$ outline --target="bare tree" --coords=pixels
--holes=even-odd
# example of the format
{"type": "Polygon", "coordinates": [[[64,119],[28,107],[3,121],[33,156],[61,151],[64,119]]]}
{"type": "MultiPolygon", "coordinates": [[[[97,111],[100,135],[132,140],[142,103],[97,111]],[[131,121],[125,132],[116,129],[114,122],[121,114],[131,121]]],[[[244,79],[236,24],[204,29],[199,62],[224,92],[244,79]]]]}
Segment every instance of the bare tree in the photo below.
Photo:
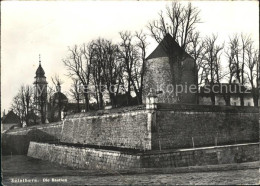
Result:
{"type": "Polygon", "coordinates": [[[91,64],[93,61],[93,45],[91,42],[88,44],[83,44],[80,48],[76,45],[72,48],[69,47],[68,52],[69,50],[69,56],[65,59],[63,61],[64,64],[67,68],[68,72],[68,76],[79,79],[84,88],[85,108],[87,112],[89,109],[89,98],[88,89],[90,84],[91,64]]]}
{"type": "MultiPolygon", "coordinates": [[[[252,42],[251,38],[248,36],[243,34],[237,35],[239,34],[235,34],[229,41],[230,49],[232,49],[231,54],[232,52],[232,58],[229,59],[233,60],[231,62],[233,67],[234,73],[235,78],[239,81],[240,85],[245,86],[246,86],[247,82],[247,77],[245,76],[246,72],[245,74],[246,53],[247,49],[250,45],[252,42]]],[[[244,106],[244,95],[242,92],[240,95],[241,106],[244,106]]]]}
{"type": "Polygon", "coordinates": [[[80,90],[80,81],[77,79],[73,79],[73,83],[70,89],[70,95],[72,96],[73,100],[75,100],[77,104],[77,112],[80,112],[80,101],[82,98],[82,94],[80,90]]]}
{"type": "Polygon", "coordinates": [[[19,92],[13,99],[11,106],[11,108],[14,112],[14,113],[18,115],[20,119],[20,124],[21,126],[24,120],[23,113],[23,109],[21,101],[21,96],[20,98],[19,92]]]}
{"type": "MultiPolygon", "coordinates": [[[[95,58],[96,64],[93,68],[93,72],[94,80],[96,80],[95,83],[101,85],[105,84],[106,86],[106,92],[108,93],[112,106],[116,106],[116,97],[119,92],[120,86],[122,82],[123,65],[121,60],[119,60],[119,49],[118,45],[114,44],[111,41],[104,39],[99,38],[96,42],[95,40],[95,58]]],[[[99,87],[98,91],[100,95],[98,100],[102,100],[101,96],[104,96],[100,92],[104,93],[104,87],[99,87]]]]}
{"type": "MultiPolygon", "coordinates": [[[[194,69],[196,77],[197,82],[196,80],[197,91],[199,90],[199,86],[201,86],[206,79],[207,73],[207,64],[206,66],[204,59],[203,61],[204,45],[204,40],[200,37],[200,33],[198,32],[194,33],[192,33],[190,37],[190,42],[188,46],[187,47],[187,51],[193,58],[195,62],[195,63],[194,69]]],[[[198,100],[197,98],[197,103],[199,104],[198,100]]]]}
{"type": "Polygon", "coordinates": [[[47,95],[47,99],[50,103],[52,100],[52,98],[54,94],[56,91],[56,87],[49,85],[48,84],[47,95]]]}
{"type": "Polygon", "coordinates": [[[32,112],[33,106],[33,88],[27,85],[27,86],[22,85],[18,93],[14,98],[13,100],[12,107],[13,110],[20,118],[21,123],[25,122],[28,126],[29,124],[29,120],[30,112],[32,112]]]}
{"type": "Polygon", "coordinates": [[[119,33],[121,38],[120,47],[120,58],[123,62],[124,66],[124,70],[126,74],[127,84],[127,96],[129,101],[131,98],[131,89],[133,89],[136,95],[138,104],[141,104],[141,98],[136,81],[135,80],[135,75],[136,71],[135,68],[137,63],[138,57],[138,51],[136,46],[134,45],[133,40],[133,36],[130,32],[126,31],[125,32],[121,32],[119,33]]]}
{"type": "Polygon", "coordinates": [[[246,49],[245,55],[245,66],[246,66],[248,70],[245,72],[247,76],[249,83],[251,87],[254,102],[254,106],[258,106],[259,91],[258,89],[259,71],[259,51],[254,49],[253,44],[254,43],[250,43],[246,49]]]}
{"type": "Polygon", "coordinates": [[[105,79],[107,86],[110,98],[112,102],[112,105],[116,105],[116,99],[115,99],[119,92],[121,83],[121,79],[123,71],[123,65],[122,61],[119,60],[119,49],[118,45],[113,44],[110,42],[106,42],[105,48],[105,59],[102,64],[103,69],[104,73],[105,79]]]}
{"type": "Polygon", "coordinates": [[[103,62],[104,64],[104,59],[103,42],[104,44],[105,40],[100,38],[94,41],[93,42],[93,60],[91,66],[91,74],[93,78],[93,82],[95,89],[95,96],[97,101],[98,109],[100,109],[104,107],[104,94],[105,90],[106,90],[104,85],[105,85],[104,69],[102,67],[103,62]]]}
{"type": "Polygon", "coordinates": [[[21,90],[22,102],[24,109],[23,109],[24,111],[24,115],[27,126],[29,123],[29,114],[31,107],[31,106],[33,103],[33,88],[32,88],[29,86],[24,86],[26,87],[21,87],[21,90]]]}
{"type": "MultiPolygon", "coordinates": [[[[204,49],[203,59],[205,64],[206,64],[209,74],[208,73],[211,87],[216,83],[220,84],[220,80],[224,77],[221,73],[220,57],[222,49],[223,51],[224,45],[224,44],[219,45],[218,43],[217,45],[217,36],[213,34],[211,37],[206,37],[204,43],[204,49]]],[[[215,105],[215,95],[213,91],[211,91],[211,100],[213,105],[215,105]]]]}
{"type": "MultiPolygon", "coordinates": [[[[229,85],[231,85],[232,82],[234,77],[235,72],[235,68],[233,64],[234,54],[232,49],[231,47],[233,46],[228,46],[227,50],[225,50],[225,53],[228,59],[228,73],[226,77],[228,80],[229,85]]],[[[226,100],[225,98],[226,105],[230,105],[230,94],[227,94],[226,96],[226,100]]]]}
{"type": "Polygon", "coordinates": [[[166,10],[164,13],[163,11],[159,12],[159,18],[160,19],[149,22],[147,26],[151,33],[151,36],[159,43],[167,33],[170,33],[173,37],[176,42],[185,50],[190,41],[190,38],[194,32],[195,28],[196,28],[196,24],[200,23],[200,19],[199,14],[200,12],[197,7],[192,6],[191,2],[186,6],[183,5],[179,2],[175,1],[173,2],[172,2],[170,6],[168,5],[166,6],[166,10]]]}
{"type": "Polygon", "coordinates": [[[144,75],[146,68],[145,64],[146,58],[146,51],[147,47],[149,44],[147,41],[147,34],[146,34],[141,30],[140,32],[136,32],[135,35],[136,39],[137,37],[137,42],[136,44],[139,55],[139,57],[136,63],[137,64],[135,67],[135,81],[137,85],[139,95],[138,98],[140,99],[140,103],[142,103],[143,102],[142,97],[143,87],[144,75]]]}
{"type": "Polygon", "coordinates": [[[51,77],[52,82],[55,87],[56,87],[56,91],[60,91],[59,88],[63,83],[63,82],[59,76],[60,75],[55,74],[55,76],[53,77],[51,77]]]}

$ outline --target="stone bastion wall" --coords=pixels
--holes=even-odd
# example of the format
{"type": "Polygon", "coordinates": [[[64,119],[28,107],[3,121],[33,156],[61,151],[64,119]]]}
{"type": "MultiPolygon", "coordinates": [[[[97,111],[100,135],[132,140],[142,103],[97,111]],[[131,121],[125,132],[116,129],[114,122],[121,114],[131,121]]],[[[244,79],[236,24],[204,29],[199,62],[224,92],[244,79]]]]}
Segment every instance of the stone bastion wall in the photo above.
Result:
{"type": "Polygon", "coordinates": [[[132,107],[128,107],[85,113],[80,113],[68,116],[67,119],[62,122],[12,130],[3,135],[2,139],[3,151],[8,150],[15,154],[15,151],[22,151],[23,155],[27,153],[28,146],[30,141],[47,142],[51,141],[68,144],[82,144],[95,146],[144,150],[156,150],[186,148],[231,144],[259,142],[259,126],[258,122],[259,114],[257,108],[249,107],[191,105],[165,104],[157,104],[157,109],[146,109],[144,105],[132,107]]]}
{"type": "Polygon", "coordinates": [[[254,142],[258,142],[259,138],[259,127],[258,120],[259,116],[258,109],[253,107],[211,106],[175,104],[157,104],[157,109],[146,109],[142,106],[136,107],[131,107],[131,109],[113,109],[92,114],[85,114],[73,115],[64,121],[62,132],[61,142],[76,144],[84,144],[102,146],[108,146],[144,150],[153,150],[198,147],[254,142]]]}
{"type": "Polygon", "coordinates": [[[2,147],[2,154],[4,155],[27,154],[28,149],[30,141],[43,142],[59,142],[61,136],[62,122],[56,122],[54,123],[44,124],[40,125],[27,127],[25,128],[21,128],[10,130],[5,133],[2,134],[2,139],[1,143],[2,147]]]}
{"type": "Polygon", "coordinates": [[[259,142],[259,125],[258,121],[259,115],[258,108],[251,107],[217,106],[193,105],[180,105],[158,104],[154,118],[157,122],[153,122],[152,129],[152,149],[162,149],[183,148],[198,147],[220,145],[254,142],[259,142]]]}
{"type": "Polygon", "coordinates": [[[28,152],[28,156],[35,158],[53,162],[70,167],[82,169],[100,169],[115,170],[122,169],[145,168],[154,168],[177,167],[196,166],[205,165],[226,164],[259,161],[259,143],[242,144],[208,147],[189,149],[168,150],[156,151],[148,151],[140,153],[134,153],[111,150],[107,150],[84,147],[81,148],[77,147],[62,145],[51,144],[35,142],[31,142],[28,152]]]}
{"type": "Polygon", "coordinates": [[[143,105],[138,107],[131,107],[120,109],[105,110],[91,114],[81,114],[72,116],[67,118],[64,122],[62,127],[62,131],[61,142],[65,143],[76,144],[81,144],[101,146],[106,146],[124,148],[138,149],[143,150],[151,150],[151,116],[150,111],[145,109],[143,105]]]}

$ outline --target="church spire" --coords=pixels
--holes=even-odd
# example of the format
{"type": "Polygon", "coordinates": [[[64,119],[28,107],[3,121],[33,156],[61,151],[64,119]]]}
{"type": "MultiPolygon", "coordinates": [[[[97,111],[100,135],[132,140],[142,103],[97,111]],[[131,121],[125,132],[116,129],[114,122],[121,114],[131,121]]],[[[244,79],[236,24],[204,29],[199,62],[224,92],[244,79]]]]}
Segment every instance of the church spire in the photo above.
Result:
{"type": "Polygon", "coordinates": [[[41,65],[41,55],[39,53],[39,65],[41,65]]]}
{"type": "Polygon", "coordinates": [[[45,73],[41,65],[41,56],[39,53],[39,64],[38,68],[36,72],[36,76],[39,77],[45,77],[45,73]]]}

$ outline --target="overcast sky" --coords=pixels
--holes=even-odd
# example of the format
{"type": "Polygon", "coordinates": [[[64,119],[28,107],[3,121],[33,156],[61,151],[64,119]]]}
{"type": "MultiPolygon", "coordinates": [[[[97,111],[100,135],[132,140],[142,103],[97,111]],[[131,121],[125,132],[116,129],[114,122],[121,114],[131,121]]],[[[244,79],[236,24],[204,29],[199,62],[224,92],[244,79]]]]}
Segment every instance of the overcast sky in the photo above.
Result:
{"type": "MultiPolygon", "coordinates": [[[[117,1],[109,2],[92,1],[88,2],[57,1],[47,2],[16,2],[7,1],[1,3],[1,91],[2,97],[1,104],[1,111],[9,109],[13,98],[22,84],[27,84],[32,85],[38,64],[39,53],[41,54],[42,64],[46,74],[47,80],[51,85],[51,76],[58,74],[64,82],[62,86],[62,91],[67,91],[71,85],[71,81],[65,76],[66,70],[61,60],[67,55],[67,47],[77,44],[81,44],[100,37],[111,39],[116,42],[119,38],[118,32],[123,30],[138,31],[146,28],[148,21],[157,18],[157,14],[160,10],[165,9],[166,1],[157,2],[153,1],[147,2],[134,1],[122,2],[117,1]]],[[[257,46],[259,42],[259,6],[257,1],[220,1],[216,2],[196,1],[192,4],[202,10],[200,15],[203,22],[198,27],[204,36],[213,33],[217,33],[221,41],[227,41],[228,37],[233,34],[242,32],[251,35],[257,46]]],[[[148,55],[156,47],[155,42],[150,40],[150,45],[148,49],[148,55]]]]}

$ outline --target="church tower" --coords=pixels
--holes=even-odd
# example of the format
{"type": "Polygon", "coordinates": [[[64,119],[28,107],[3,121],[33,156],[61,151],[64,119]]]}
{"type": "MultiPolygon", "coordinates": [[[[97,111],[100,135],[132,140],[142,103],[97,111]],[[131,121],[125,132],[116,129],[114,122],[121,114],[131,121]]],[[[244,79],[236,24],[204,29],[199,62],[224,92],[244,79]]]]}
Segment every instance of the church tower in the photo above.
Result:
{"type": "Polygon", "coordinates": [[[39,65],[37,70],[36,73],[34,84],[34,89],[35,93],[34,96],[36,115],[41,119],[41,123],[46,123],[47,115],[47,84],[48,84],[46,80],[45,73],[41,65],[41,60],[39,55],[39,65]]]}

